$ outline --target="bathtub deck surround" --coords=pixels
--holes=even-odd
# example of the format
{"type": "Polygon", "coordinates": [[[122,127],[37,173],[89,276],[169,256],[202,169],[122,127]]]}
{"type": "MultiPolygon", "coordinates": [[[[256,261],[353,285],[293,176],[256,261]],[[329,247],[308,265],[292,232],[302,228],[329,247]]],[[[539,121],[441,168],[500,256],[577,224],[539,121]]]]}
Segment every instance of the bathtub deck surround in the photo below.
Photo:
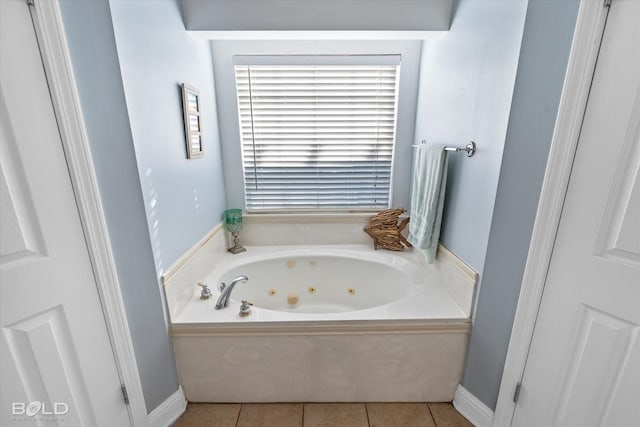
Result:
{"type": "Polygon", "coordinates": [[[343,244],[371,244],[371,239],[363,230],[373,215],[369,213],[354,213],[350,214],[294,214],[290,215],[272,214],[245,215],[245,229],[243,241],[246,245],[253,246],[276,245],[320,245],[343,244]]]}
{"type": "MultiPolygon", "coordinates": [[[[254,247],[273,245],[305,245],[301,239],[306,239],[308,245],[329,245],[343,243],[371,248],[371,239],[362,229],[372,214],[352,214],[346,215],[337,214],[333,215],[245,215],[244,223],[247,245],[254,247]],[[298,233],[289,232],[294,228],[298,233]]],[[[171,323],[176,324],[179,315],[192,299],[194,291],[199,289],[197,283],[202,282],[220,263],[226,255],[227,241],[223,223],[221,222],[164,272],[161,278],[167,301],[171,323]]],[[[445,247],[439,246],[437,262],[425,267],[425,271],[451,296],[459,307],[470,317],[474,291],[474,287],[478,280],[478,273],[445,247]]],[[[212,289],[217,289],[218,283],[205,283],[212,289]]],[[[405,251],[406,256],[412,256],[412,251],[405,251]]],[[[390,253],[381,249],[380,253],[390,253]]]]}
{"type": "Polygon", "coordinates": [[[221,294],[217,289],[217,283],[229,283],[239,277],[246,276],[252,279],[236,286],[229,304],[230,310],[215,314],[216,299],[204,301],[200,299],[201,287],[191,286],[191,297],[181,312],[173,320],[173,331],[188,325],[215,325],[238,322],[235,318],[241,300],[246,299],[254,303],[256,315],[241,324],[252,323],[299,321],[309,322],[365,320],[468,320],[468,314],[440,284],[437,271],[427,270],[420,254],[415,252],[376,251],[368,245],[354,244],[350,245],[319,245],[302,247],[297,245],[267,246],[247,246],[248,252],[237,255],[227,255],[201,279],[213,289],[215,298],[221,294]],[[289,297],[298,296],[293,305],[289,297]]]}
{"type": "Polygon", "coordinates": [[[172,269],[167,272],[164,282],[171,321],[171,331],[182,383],[188,400],[196,402],[211,402],[434,401],[451,401],[460,378],[470,325],[469,314],[476,274],[444,249],[436,264],[428,265],[416,251],[396,252],[372,249],[369,238],[361,229],[367,217],[338,216],[334,218],[299,216],[279,222],[273,217],[246,221],[247,229],[256,224],[255,233],[245,232],[248,241],[259,241],[266,236],[280,236],[270,245],[247,246],[247,253],[232,255],[226,252],[224,232],[212,233],[172,269]],[[218,297],[217,282],[236,274],[247,274],[252,281],[237,286],[228,309],[214,311],[215,299],[200,300],[199,280],[207,283],[218,297]],[[348,244],[328,244],[327,227],[350,230],[348,244]],[[338,272],[328,282],[340,282],[332,289],[311,271],[327,262],[336,264],[325,269],[338,272]],[[279,268],[304,283],[290,289],[273,279],[279,268]],[[250,317],[239,317],[240,298],[255,302],[250,317]],[[293,227],[301,230],[309,242],[303,246],[295,245],[297,236],[290,232],[293,227]],[[225,368],[201,370],[203,357],[225,368]],[[308,303],[321,296],[329,299],[316,305],[308,303]],[[381,284],[375,285],[376,277],[382,278],[381,284]],[[360,268],[349,273],[348,266],[360,268]]]}

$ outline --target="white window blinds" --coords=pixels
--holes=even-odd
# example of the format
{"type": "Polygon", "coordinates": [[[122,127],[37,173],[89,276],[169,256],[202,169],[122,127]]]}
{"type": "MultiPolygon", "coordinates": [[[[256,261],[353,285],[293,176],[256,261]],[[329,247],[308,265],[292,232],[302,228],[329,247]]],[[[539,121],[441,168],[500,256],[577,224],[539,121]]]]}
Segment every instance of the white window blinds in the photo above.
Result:
{"type": "Polygon", "coordinates": [[[389,207],[391,172],[395,138],[399,65],[243,65],[235,66],[239,110],[246,202],[248,211],[324,209],[337,210],[379,209],[389,207]]]}

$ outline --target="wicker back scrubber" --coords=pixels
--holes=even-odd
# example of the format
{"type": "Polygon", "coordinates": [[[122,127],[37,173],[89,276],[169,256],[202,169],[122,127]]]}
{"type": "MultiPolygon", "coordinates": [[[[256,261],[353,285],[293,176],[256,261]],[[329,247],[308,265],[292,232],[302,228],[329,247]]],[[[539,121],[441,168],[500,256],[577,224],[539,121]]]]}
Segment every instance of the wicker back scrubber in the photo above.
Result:
{"type": "Polygon", "coordinates": [[[380,212],[370,219],[364,230],[374,240],[374,249],[377,250],[379,246],[389,250],[402,251],[406,247],[413,247],[401,233],[409,222],[409,216],[399,222],[399,216],[405,212],[405,208],[391,208],[380,212]]]}

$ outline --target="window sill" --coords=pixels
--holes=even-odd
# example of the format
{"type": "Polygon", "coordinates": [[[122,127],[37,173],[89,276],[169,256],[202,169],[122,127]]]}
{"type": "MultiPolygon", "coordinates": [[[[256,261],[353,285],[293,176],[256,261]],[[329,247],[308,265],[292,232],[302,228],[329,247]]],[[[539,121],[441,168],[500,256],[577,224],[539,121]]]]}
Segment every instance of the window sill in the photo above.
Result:
{"type": "Polygon", "coordinates": [[[296,224],[335,223],[364,223],[370,219],[376,212],[373,211],[369,212],[335,213],[323,213],[319,212],[313,213],[251,213],[243,215],[243,221],[247,224],[296,224]]]}

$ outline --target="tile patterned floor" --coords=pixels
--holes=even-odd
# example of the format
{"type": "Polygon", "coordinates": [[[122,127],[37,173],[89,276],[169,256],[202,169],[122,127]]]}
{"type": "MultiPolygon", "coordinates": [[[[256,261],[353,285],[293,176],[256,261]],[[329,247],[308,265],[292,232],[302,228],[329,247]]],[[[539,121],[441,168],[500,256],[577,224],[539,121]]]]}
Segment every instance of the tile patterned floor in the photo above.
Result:
{"type": "Polygon", "coordinates": [[[186,411],[173,427],[342,427],[473,427],[470,423],[456,411],[450,403],[304,403],[244,404],[225,404],[189,403],[186,411]]]}

